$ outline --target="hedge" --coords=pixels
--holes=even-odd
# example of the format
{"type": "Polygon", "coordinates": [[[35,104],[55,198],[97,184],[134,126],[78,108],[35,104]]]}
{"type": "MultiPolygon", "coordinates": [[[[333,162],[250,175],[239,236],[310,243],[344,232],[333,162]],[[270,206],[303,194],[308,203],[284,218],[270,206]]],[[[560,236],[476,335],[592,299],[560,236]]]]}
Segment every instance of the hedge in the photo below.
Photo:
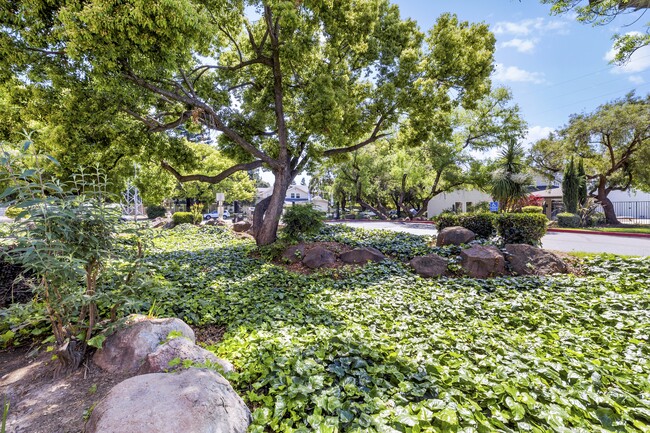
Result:
{"type": "Polygon", "coordinates": [[[475,233],[478,238],[488,238],[492,236],[494,232],[494,222],[495,214],[487,212],[480,213],[474,213],[460,214],[444,213],[439,215],[435,220],[438,231],[450,226],[460,226],[468,229],[475,233]]]}
{"type": "Polygon", "coordinates": [[[163,206],[153,205],[152,206],[148,206],[146,212],[149,219],[159,218],[160,217],[164,217],[166,214],[166,210],[163,206]]]}
{"type": "Polygon", "coordinates": [[[546,232],[546,225],[548,221],[545,215],[536,213],[501,213],[496,218],[496,222],[497,234],[501,237],[504,244],[522,244],[539,245],[542,238],[546,232]]]}
{"type": "Polygon", "coordinates": [[[557,219],[559,227],[572,228],[576,228],[581,226],[581,220],[580,216],[572,213],[565,212],[557,214],[557,219]]]}
{"type": "Polygon", "coordinates": [[[194,219],[193,216],[194,215],[190,212],[177,212],[172,215],[172,220],[175,226],[176,225],[183,224],[185,223],[192,224],[194,219]]]}
{"type": "Polygon", "coordinates": [[[525,213],[543,213],[543,207],[541,206],[525,206],[522,208],[522,212],[525,213]]]}

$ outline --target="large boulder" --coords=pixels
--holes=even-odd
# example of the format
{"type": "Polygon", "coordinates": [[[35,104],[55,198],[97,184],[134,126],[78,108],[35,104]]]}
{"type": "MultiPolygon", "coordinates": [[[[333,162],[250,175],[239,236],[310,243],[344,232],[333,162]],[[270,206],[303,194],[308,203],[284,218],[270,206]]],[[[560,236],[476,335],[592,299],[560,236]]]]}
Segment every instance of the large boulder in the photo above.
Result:
{"type": "Polygon", "coordinates": [[[232,227],[234,231],[239,233],[243,232],[247,232],[252,226],[251,222],[245,221],[238,221],[240,222],[234,223],[232,227]]]}
{"type": "Polygon", "coordinates": [[[102,349],[98,350],[93,357],[94,363],[104,370],[113,373],[117,372],[136,373],[140,368],[148,355],[156,351],[161,343],[166,341],[171,332],[188,339],[192,343],[196,342],[193,330],[181,320],[176,318],[154,319],[149,319],[144,316],[133,316],[126,322],[126,326],[107,337],[103,344],[102,349]]]}
{"type": "Polygon", "coordinates": [[[363,247],[342,253],[339,257],[342,262],[350,264],[364,264],[370,261],[376,262],[380,262],[384,260],[385,256],[378,250],[372,247],[363,247]]]}
{"type": "Polygon", "coordinates": [[[217,218],[210,218],[210,219],[202,221],[200,225],[215,226],[226,226],[227,222],[221,219],[217,218]]]}
{"type": "Polygon", "coordinates": [[[286,249],[282,255],[282,259],[290,263],[296,263],[302,260],[305,255],[305,244],[294,245],[290,246],[286,249]]]}
{"type": "Polygon", "coordinates": [[[336,254],[322,247],[318,246],[308,251],[302,261],[304,265],[312,269],[319,268],[323,266],[332,264],[336,262],[336,254]]]}
{"type": "Polygon", "coordinates": [[[153,228],[165,228],[169,226],[172,222],[171,218],[158,217],[150,221],[150,227],[153,228]]]}
{"type": "Polygon", "coordinates": [[[556,255],[548,251],[526,244],[506,244],[505,249],[511,271],[519,275],[546,275],[558,273],[567,273],[567,265],[556,255]]]}
{"type": "Polygon", "coordinates": [[[467,275],[474,278],[484,278],[505,275],[505,258],[499,249],[494,246],[482,246],[476,245],[468,249],[461,251],[461,265],[467,275]]]}
{"type": "Polygon", "coordinates": [[[138,372],[139,374],[158,373],[177,370],[183,368],[184,361],[191,361],[192,364],[206,366],[206,364],[218,365],[224,372],[234,371],[234,367],[228,362],[218,358],[211,352],[203,348],[198,346],[188,339],[183,337],[179,337],[172,339],[161,345],[153,352],[147,355],[138,372]]]}
{"type": "Polygon", "coordinates": [[[437,246],[456,245],[466,244],[474,240],[476,236],[475,233],[470,230],[463,227],[457,226],[454,226],[445,228],[438,233],[436,243],[437,246]]]}
{"type": "Polygon", "coordinates": [[[433,255],[414,257],[410,262],[410,264],[418,275],[425,277],[438,277],[443,275],[447,272],[448,266],[447,260],[437,255],[433,254],[433,255]]]}
{"type": "Polygon", "coordinates": [[[159,373],[136,376],[126,380],[115,386],[95,407],[85,427],[85,433],[245,433],[250,423],[250,411],[225,378],[211,370],[192,368],[179,373],[159,373]]]}

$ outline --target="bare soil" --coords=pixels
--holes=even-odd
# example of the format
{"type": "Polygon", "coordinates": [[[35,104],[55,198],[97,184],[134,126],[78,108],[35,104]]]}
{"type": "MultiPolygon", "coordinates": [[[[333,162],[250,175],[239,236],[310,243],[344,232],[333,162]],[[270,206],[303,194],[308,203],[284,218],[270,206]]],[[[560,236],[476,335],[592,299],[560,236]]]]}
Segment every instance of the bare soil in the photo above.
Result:
{"type": "MultiPolygon", "coordinates": [[[[52,360],[52,352],[25,347],[0,350],[0,410],[4,400],[10,403],[6,433],[82,433],[86,421],[95,405],[117,384],[132,376],[128,374],[113,374],[105,372],[89,361],[83,364],[81,368],[66,376],[54,377],[54,371],[57,363],[52,360]]],[[[194,329],[199,344],[210,345],[220,342],[226,327],[213,325],[194,329]]]]}

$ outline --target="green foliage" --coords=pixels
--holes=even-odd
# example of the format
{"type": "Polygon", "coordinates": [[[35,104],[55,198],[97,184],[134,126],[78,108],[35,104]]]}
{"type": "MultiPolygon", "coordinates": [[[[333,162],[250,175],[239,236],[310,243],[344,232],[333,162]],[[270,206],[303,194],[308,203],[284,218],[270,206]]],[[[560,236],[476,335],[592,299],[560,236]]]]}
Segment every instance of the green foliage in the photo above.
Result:
{"type": "Polygon", "coordinates": [[[299,240],[306,236],[312,235],[318,233],[323,225],[324,218],[324,214],[318,210],[314,208],[312,204],[305,204],[303,205],[294,205],[285,210],[283,220],[285,227],[283,232],[291,239],[299,240]]]}
{"type": "Polygon", "coordinates": [[[584,166],[584,161],[580,157],[576,174],[578,179],[578,204],[580,208],[582,208],[588,205],[588,191],[586,174],[584,166]]]}
{"type": "Polygon", "coordinates": [[[192,221],[190,221],[194,224],[199,224],[203,219],[203,208],[204,208],[203,204],[197,203],[194,204],[190,206],[190,213],[192,216],[192,221]]]}
{"type": "Polygon", "coordinates": [[[492,175],[491,194],[493,198],[499,202],[499,209],[504,212],[515,211],[519,203],[528,196],[528,186],[531,180],[530,176],[526,171],[526,165],[524,161],[524,153],[522,145],[511,139],[502,151],[501,157],[497,161],[492,175]]]}
{"type": "Polygon", "coordinates": [[[570,160],[565,169],[562,184],[563,201],[566,212],[573,214],[577,214],[578,210],[580,187],[580,180],[575,166],[573,156],[570,160]]]}
{"type": "Polygon", "coordinates": [[[579,215],[572,213],[568,212],[565,212],[557,214],[557,219],[559,227],[576,228],[581,226],[581,219],[579,215]]]}
{"type": "Polygon", "coordinates": [[[436,224],[437,230],[440,231],[447,227],[458,226],[460,225],[459,219],[459,215],[455,213],[448,212],[444,212],[432,218],[436,224]]]}
{"type": "Polygon", "coordinates": [[[164,206],[154,205],[152,205],[147,207],[147,211],[146,211],[148,219],[153,219],[165,216],[167,211],[164,206]]]}
{"type": "Polygon", "coordinates": [[[523,213],[543,213],[543,207],[541,206],[525,206],[521,209],[523,213]]]}
{"type": "MultiPolygon", "coordinates": [[[[391,261],[341,273],[299,275],[249,257],[253,243],[235,239],[223,230],[189,227],[186,232],[165,231],[149,259],[164,279],[164,291],[142,293],[158,302],[164,315],[175,315],[194,324],[216,323],[229,325],[223,341],[210,348],[237,367],[227,378],[253,410],[251,432],[322,431],[358,432],[415,431],[524,431],[533,424],[540,431],[602,431],[604,423],[635,431],[648,424],[645,414],[650,408],[643,397],[650,388],[645,372],[650,371],[650,359],[646,354],[650,265],[649,259],[596,258],[588,260],[585,276],[495,278],[488,280],[455,279],[428,280],[417,277],[407,268],[391,261]]],[[[380,243],[382,232],[335,228],[326,232],[359,243],[371,238],[380,243]]]]}
{"type": "Polygon", "coordinates": [[[546,232],[548,220],[544,214],[528,213],[505,213],[497,215],[496,220],[497,233],[500,237],[503,244],[520,244],[541,245],[541,239],[546,232]]]}
{"type": "Polygon", "coordinates": [[[172,220],[174,224],[174,225],[189,224],[193,224],[194,222],[194,217],[192,213],[190,212],[175,212],[172,216],[172,220]]]}

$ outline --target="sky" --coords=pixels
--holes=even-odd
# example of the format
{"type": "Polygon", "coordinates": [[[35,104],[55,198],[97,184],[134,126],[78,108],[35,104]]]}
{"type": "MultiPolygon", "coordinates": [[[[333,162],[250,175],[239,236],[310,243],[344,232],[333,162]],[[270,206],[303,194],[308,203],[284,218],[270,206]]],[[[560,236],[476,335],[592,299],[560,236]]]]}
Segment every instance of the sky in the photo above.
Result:
{"type": "Polygon", "coordinates": [[[408,17],[416,20],[423,31],[427,31],[444,11],[454,13],[463,21],[487,23],[496,37],[495,70],[492,76],[493,85],[505,86],[511,89],[514,101],[518,104],[529,127],[528,135],[524,142],[526,146],[566,124],[571,114],[594,111],[599,105],[624,96],[634,89],[638,95],[650,94],[650,45],[638,50],[627,65],[617,66],[608,63],[613,55],[611,38],[616,33],[622,34],[634,31],[645,31],[644,24],[648,22],[650,11],[634,23],[640,14],[622,16],[606,26],[594,26],[576,21],[574,14],[551,16],[550,7],[534,0],[393,0],[399,7],[403,18],[408,17]]]}

